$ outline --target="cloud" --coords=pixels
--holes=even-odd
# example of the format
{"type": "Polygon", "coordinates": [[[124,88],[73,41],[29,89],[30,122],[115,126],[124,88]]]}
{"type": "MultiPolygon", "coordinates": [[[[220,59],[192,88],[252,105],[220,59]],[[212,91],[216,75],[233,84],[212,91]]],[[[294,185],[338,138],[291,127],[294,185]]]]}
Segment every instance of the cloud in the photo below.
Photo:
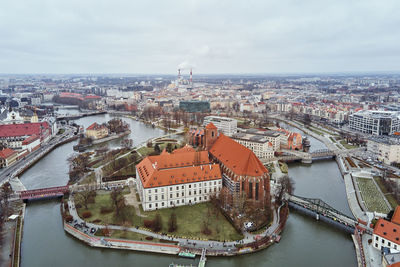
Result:
{"type": "Polygon", "coordinates": [[[374,0],[355,1],[341,0],[309,0],[305,1],[289,0],[244,1],[178,0],[165,1],[91,0],[69,0],[53,1],[49,0],[23,1],[5,0],[0,11],[0,73],[50,73],[48,72],[65,73],[175,73],[177,67],[184,69],[195,68],[198,73],[302,72],[329,71],[399,70],[398,63],[400,59],[400,36],[398,28],[400,17],[397,13],[400,7],[400,2],[393,0],[382,1],[374,0]]]}

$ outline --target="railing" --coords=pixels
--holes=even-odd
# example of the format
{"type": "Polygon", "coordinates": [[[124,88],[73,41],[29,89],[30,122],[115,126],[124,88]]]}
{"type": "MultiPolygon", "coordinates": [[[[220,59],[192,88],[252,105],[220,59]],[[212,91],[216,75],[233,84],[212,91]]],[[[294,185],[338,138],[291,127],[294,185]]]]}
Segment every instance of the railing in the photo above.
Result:
{"type": "Polygon", "coordinates": [[[360,256],[361,264],[362,267],[366,267],[366,261],[363,246],[362,242],[362,238],[360,234],[358,229],[356,228],[355,227],[354,235],[356,240],[358,244],[359,252],[360,256]]]}
{"type": "Polygon", "coordinates": [[[69,191],[69,186],[61,186],[59,187],[44,188],[40,189],[28,190],[19,192],[20,198],[21,199],[27,199],[43,197],[51,196],[55,196],[62,195],[67,192],[69,191]]]}

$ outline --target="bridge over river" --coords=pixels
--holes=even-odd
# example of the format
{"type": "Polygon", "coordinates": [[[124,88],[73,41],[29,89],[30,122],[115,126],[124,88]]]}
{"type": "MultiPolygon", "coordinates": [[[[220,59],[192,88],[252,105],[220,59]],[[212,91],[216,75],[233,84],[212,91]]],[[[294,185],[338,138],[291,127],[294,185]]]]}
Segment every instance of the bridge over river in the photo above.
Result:
{"type": "Polygon", "coordinates": [[[284,155],[278,157],[279,160],[286,162],[298,161],[299,160],[303,163],[312,163],[313,160],[332,158],[342,155],[350,154],[356,152],[363,151],[366,149],[364,148],[357,148],[353,149],[344,150],[334,149],[336,150],[323,149],[317,150],[310,153],[301,151],[283,149],[279,151],[284,153],[284,155]]]}
{"type": "MultiPolygon", "coordinates": [[[[287,197],[289,203],[289,207],[302,213],[309,216],[332,225],[348,233],[353,234],[359,223],[356,219],[341,212],[332,207],[321,199],[300,197],[300,196],[291,195],[287,197]]],[[[361,226],[364,228],[367,226],[361,226]]]]}

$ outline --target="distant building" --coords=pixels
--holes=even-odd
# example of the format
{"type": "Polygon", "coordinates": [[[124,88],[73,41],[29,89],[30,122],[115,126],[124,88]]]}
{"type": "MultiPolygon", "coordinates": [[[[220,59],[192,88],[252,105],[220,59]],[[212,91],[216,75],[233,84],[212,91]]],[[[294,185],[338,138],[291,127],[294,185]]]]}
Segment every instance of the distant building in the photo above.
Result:
{"type": "Polygon", "coordinates": [[[165,151],[157,156],[149,156],[142,160],[136,167],[137,187],[142,206],[145,211],[199,203],[208,201],[212,194],[219,194],[222,186],[221,171],[219,165],[211,162],[207,151],[197,152],[193,149],[186,148],[176,150],[171,154],[165,151]]]}
{"type": "Polygon", "coordinates": [[[394,111],[386,111],[366,110],[362,110],[349,115],[349,128],[356,131],[367,134],[378,135],[391,135],[400,130],[400,112],[394,111]]]}
{"type": "Polygon", "coordinates": [[[179,105],[179,109],[192,113],[197,112],[208,112],[211,110],[210,107],[210,103],[207,101],[180,101],[179,105]]]}
{"type": "Polygon", "coordinates": [[[28,123],[12,124],[0,125],[0,142],[4,143],[8,147],[15,149],[24,149],[23,142],[27,139],[32,136],[38,136],[40,143],[47,142],[51,137],[51,128],[47,122],[42,122],[38,123],[28,123]]]}
{"type": "Polygon", "coordinates": [[[205,118],[204,116],[204,121],[203,126],[205,126],[212,122],[218,129],[218,131],[219,131],[228,136],[232,136],[233,134],[237,133],[237,120],[232,118],[216,116],[206,116],[205,118]]]}
{"type": "Polygon", "coordinates": [[[296,150],[300,150],[303,148],[302,143],[302,137],[300,133],[295,132],[291,132],[287,130],[280,128],[279,127],[276,131],[280,133],[281,137],[281,148],[283,149],[296,150]]]}
{"type": "Polygon", "coordinates": [[[16,162],[17,160],[18,154],[15,150],[8,148],[6,148],[0,151],[0,167],[2,168],[10,166],[16,162]]]}
{"type": "Polygon", "coordinates": [[[95,122],[96,123],[91,124],[86,130],[86,132],[85,134],[87,138],[91,138],[94,139],[94,140],[103,138],[108,136],[109,135],[109,131],[106,125],[100,125],[95,122]]]}

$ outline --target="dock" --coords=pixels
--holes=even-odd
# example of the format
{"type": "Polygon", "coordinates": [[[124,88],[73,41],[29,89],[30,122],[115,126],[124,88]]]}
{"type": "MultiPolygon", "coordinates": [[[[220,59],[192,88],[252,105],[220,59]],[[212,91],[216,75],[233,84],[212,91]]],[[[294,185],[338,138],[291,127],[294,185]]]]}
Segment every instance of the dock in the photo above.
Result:
{"type": "Polygon", "coordinates": [[[206,261],[206,250],[204,247],[202,250],[201,257],[199,262],[198,267],[205,267],[206,261]]]}

